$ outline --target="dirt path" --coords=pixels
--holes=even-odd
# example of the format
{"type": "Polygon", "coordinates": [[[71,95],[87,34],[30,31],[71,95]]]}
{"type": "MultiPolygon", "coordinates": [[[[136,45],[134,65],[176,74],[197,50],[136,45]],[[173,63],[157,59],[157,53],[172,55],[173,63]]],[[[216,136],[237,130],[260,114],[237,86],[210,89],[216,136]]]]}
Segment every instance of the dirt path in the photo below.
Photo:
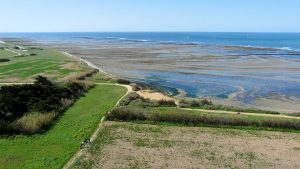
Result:
{"type": "MultiPolygon", "coordinates": [[[[288,116],[289,115],[277,114],[279,115],[274,114],[270,114],[256,113],[251,113],[239,112],[240,114],[254,116],[272,117],[286,118],[295,119],[300,119],[300,117],[288,116]]],[[[227,111],[221,110],[213,110],[199,109],[183,108],[180,109],[187,110],[191,110],[204,112],[211,113],[218,113],[233,114],[237,114],[238,112],[227,111]]]]}
{"type": "Polygon", "coordinates": [[[0,86],[4,86],[13,85],[19,85],[30,84],[34,84],[32,83],[0,83],[0,86]]]}
{"type": "MultiPolygon", "coordinates": [[[[86,149],[79,149],[69,160],[64,166],[63,169],[69,169],[78,157],[79,158],[84,152],[85,154],[86,149]]],[[[131,86],[127,85],[116,84],[104,83],[96,83],[94,84],[100,85],[104,85],[117,86],[121,86],[127,88],[127,92],[119,99],[115,105],[116,108],[118,106],[120,101],[128,94],[133,91],[131,86]]],[[[90,141],[93,142],[96,138],[99,132],[103,126],[103,123],[106,117],[104,116],[103,116],[97,128],[93,133],[90,138],[90,141]]],[[[109,111],[108,113],[110,113],[109,111]]]]}

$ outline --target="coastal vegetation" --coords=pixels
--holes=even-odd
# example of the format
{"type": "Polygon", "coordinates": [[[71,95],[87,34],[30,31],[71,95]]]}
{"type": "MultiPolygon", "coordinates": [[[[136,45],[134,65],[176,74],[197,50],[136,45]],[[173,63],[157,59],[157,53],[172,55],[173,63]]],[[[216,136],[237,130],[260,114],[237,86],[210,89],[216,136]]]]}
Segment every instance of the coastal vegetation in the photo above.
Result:
{"type": "Polygon", "coordinates": [[[61,168],[79,148],[80,142],[89,137],[98,125],[100,120],[106,112],[110,111],[121,97],[125,94],[126,90],[124,87],[107,85],[97,85],[91,89],[82,97],[66,110],[60,118],[56,120],[51,129],[44,133],[40,133],[33,135],[0,136],[0,168],[26,168],[30,169],[37,168],[61,168]]]}
{"type": "Polygon", "coordinates": [[[158,123],[165,122],[169,123],[180,124],[188,126],[201,126],[205,125],[218,126],[233,126],[231,127],[240,126],[247,126],[261,128],[272,129],[283,129],[300,130],[300,120],[276,117],[252,116],[240,114],[212,113],[203,112],[195,110],[185,110],[177,108],[167,107],[155,107],[141,108],[129,106],[125,106],[123,107],[115,108],[111,113],[107,115],[107,120],[126,121],[137,121],[154,122],[158,123]]]}
{"type": "Polygon", "coordinates": [[[259,116],[261,114],[270,115],[277,115],[280,113],[253,109],[243,109],[234,107],[213,105],[212,102],[205,99],[195,100],[181,100],[176,104],[174,100],[152,100],[143,98],[136,93],[131,93],[120,101],[119,107],[115,108],[111,113],[107,115],[107,120],[126,121],[137,121],[154,122],[156,123],[165,122],[185,125],[188,126],[200,126],[204,125],[221,126],[230,126],[234,127],[239,126],[247,126],[261,128],[286,129],[296,130],[300,129],[300,120],[291,118],[259,116]],[[241,114],[239,113],[242,112],[253,113],[253,115],[241,114]],[[205,110],[217,110],[213,113],[209,112],[205,110]],[[225,112],[219,111],[224,109],[229,112],[225,112]]]}
{"type": "MultiPolygon", "coordinates": [[[[291,118],[281,117],[279,112],[268,111],[255,109],[216,105],[208,99],[177,99],[170,97],[162,97],[162,99],[154,99],[144,98],[139,91],[151,91],[150,87],[145,84],[136,84],[124,79],[88,67],[85,62],[53,49],[46,49],[35,47],[25,47],[8,43],[0,47],[0,59],[9,58],[9,61],[0,63],[0,168],[62,168],[69,161],[74,162],[72,156],[77,152],[80,156],[70,168],[152,168],[151,160],[157,162],[154,167],[171,168],[175,162],[177,167],[182,163],[177,163],[178,159],[187,163],[182,165],[192,167],[204,165],[208,168],[251,168],[255,166],[265,167],[276,165],[270,154],[263,154],[259,151],[272,140],[271,147],[275,149],[277,145],[284,145],[287,138],[292,145],[285,145],[286,151],[294,153],[299,152],[298,139],[300,121],[297,117],[291,118]],[[92,133],[94,138],[90,144],[82,148],[80,143],[85,140],[90,140],[92,133]],[[26,84],[11,84],[2,86],[1,82],[25,82],[26,84]],[[248,142],[248,137],[254,138],[264,145],[258,146],[256,142],[248,142]],[[123,86],[127,86],[130,93],[125,95],[127,89],[123,86]],[[179,158],[174,161],[174,153],[179,158]],[[99,125],[101,118],[106,120],[99,125]],[[224,142],[228,143],[232,147],[227,147],[224,142]],[[248,145],[253,147],[247,150],[248,145]]],[[[297,165],[295,164],[285,163],[285,159],[279,161],[286,165],[297,165]]]]}
{"type": "Polygon", "coordinates": [[[6,62],[10,61],[10,59],[4,58],[0,58],[0,62],[6,62]]]}
{"type": "Polygon", "coordinates": [[[36,81],[32,84],[17,85],[7,86],[0,87],[0,134],[10,134],[15,132],[20,133],[33,134],[39,131],[48,127],[54,118],[59,115],[71,105],[84,93],[93,86],[90,86],[83,83],[75,82],[71,82],[64,84],[56,84],[52,82],[46,78],[41,76],[37,76],[36,81]]]}

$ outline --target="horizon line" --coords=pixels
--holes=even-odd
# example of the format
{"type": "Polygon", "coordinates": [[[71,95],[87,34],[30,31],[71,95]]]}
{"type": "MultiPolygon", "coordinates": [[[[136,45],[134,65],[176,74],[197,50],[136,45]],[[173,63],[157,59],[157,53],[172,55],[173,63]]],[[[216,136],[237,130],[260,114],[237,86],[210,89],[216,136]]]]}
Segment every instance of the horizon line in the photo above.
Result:
{"type": "Polygon", "coordinates": [[[28,31],[22,32],[14,31],[12,32],[0,32],[1,34],[12,33],[300,33],[300,30],[299,32],[295,31],[281,31],[283,32],[277,31],[28,31]]]}

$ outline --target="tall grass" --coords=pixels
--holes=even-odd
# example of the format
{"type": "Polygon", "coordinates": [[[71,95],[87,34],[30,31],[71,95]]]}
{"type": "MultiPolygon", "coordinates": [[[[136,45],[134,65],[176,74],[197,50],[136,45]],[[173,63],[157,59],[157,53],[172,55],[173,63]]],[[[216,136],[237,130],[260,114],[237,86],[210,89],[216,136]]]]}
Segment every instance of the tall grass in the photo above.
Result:
{"type": "Polygon", "coordinates": [[[59,113],[50,112],[52,113],[43,113],[36,112],[32,113],[29,113],[23,116],[15,122],[13,124],[17,130],[18,130],[23,133],[28,134],[32,134],[36,133],[42,129],[48,127],[58,114],[59,113]]]}
{"type": "Polygon", "coordinates": [[[163,110],[157,111],[160,109],[155,109],[155,112],[132,107],[120,107],[113,110],[107,117],[108,120],[123,121],[134,121],[139,120],[137,121],[143,120],[157,122],[166,122],[177,123],[186,125],[191,126],[197,126],[202,124],[217,125],[243,126],[265,127],[270,128],[286,129],[290,129],[299,130],[300,128],[300,120],[289,119],[283,118],[249,118],[245,116],[236,115],[216,114],[204,114],[200,113],[196,114],[188,111],[176,112],[168,111],[164,112],[163,110]]]}

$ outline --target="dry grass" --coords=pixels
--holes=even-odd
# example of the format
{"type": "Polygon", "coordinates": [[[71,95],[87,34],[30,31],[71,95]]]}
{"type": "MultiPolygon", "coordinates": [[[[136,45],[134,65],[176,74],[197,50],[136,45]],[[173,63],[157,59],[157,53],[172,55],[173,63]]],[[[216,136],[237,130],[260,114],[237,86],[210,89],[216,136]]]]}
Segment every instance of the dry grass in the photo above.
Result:
{"type": "Polygon", "coordinates": [[[53,112],[51,113],[42,113],[36,112],[34,113],[29,113],[25,115],[16,121],[14,125],[16,125],[14,126],[22,132],[22,133],[33,134],[41,130],[41,128],[43,128],[49,125],[57,115],[58,114],[53,112]]]}
{"type": "Polygon", "coordinates": [[[179,169],[186,168],[190,169],[195,168],[234,168],[247,169],[251,168],[264,169],[292,169],[300,167],[299,161],[300,151],[300,136],[296,133],[289,133],[262,131],[244,130],[215,128],[197,127],[188,127],[162,126],[117,122],[105,122],[103,130],[89,149],[87,153],[78,160],[75,168],[101,168],[105,169],[112,168],[150,168],[179,169]]]}

